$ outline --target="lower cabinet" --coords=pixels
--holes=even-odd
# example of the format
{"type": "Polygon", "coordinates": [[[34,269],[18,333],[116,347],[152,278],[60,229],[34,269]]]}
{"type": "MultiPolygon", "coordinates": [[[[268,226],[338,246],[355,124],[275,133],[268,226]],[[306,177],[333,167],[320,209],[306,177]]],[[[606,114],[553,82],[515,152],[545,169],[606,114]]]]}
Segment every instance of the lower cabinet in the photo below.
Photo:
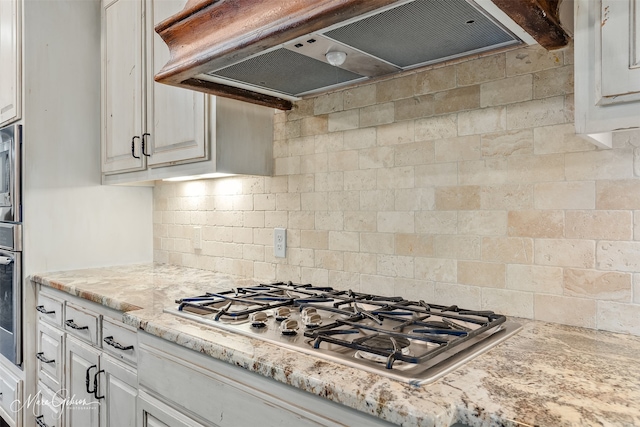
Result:
{"type": "Polygon", "coordinates": [[[203,425],[196,422],[146,393],[141,391],[138,397],[138,408],[139,412],[138,423],[138,427],[204,427],[203,425]]]}
{"type": "Polygon", "coordinates": [[[14,403],[20,399],[22,395],[22,382],[19,378],[15,376],[1,365],[0,366],[0,418],[4,419],[7,424],[12,427],[17,427],[22,426],[22,420],[21,411],[17,409],[14,403]]]}

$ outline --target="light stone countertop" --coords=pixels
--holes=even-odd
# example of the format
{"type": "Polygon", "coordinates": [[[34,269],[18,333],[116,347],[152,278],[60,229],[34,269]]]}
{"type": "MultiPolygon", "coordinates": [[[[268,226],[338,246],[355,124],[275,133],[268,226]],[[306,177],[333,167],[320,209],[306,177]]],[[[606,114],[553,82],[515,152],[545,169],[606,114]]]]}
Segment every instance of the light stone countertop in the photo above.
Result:
{"type": "Polygon", "coordinates": [[[31,275],[33,281],[124,312],[123,322],[152,334],[205,354],[397,424],[408,426],[448,426],[457,421],[474,426],[640,426],[640,337],[520,319],[523,329],[515,336],[434,383],[418,387],[282,348],[257,340],[226,332],[163,312],[164,307],[173,307],[175,298],[195,295],[206,290],[223,290],[256,282],[207,271],[160,264],[144,264],[31,275]]]}

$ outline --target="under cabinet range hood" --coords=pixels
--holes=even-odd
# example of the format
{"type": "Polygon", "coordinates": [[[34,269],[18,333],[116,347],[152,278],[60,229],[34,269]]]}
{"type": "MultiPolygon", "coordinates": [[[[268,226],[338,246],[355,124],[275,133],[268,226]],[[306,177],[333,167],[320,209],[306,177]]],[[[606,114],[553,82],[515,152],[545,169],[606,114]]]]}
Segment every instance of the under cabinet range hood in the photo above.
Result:
{"type": "Polygon", "coordinates": [[[490,0],[279,0],[267,1],[245,0],[191,0],[181,13],[160,24],[155,28],[171,49],[171,60],[156,76],[157,81],[283,109],[291,109],[291,101],[376,78],[454,59],[535,41],[490,0]]]}

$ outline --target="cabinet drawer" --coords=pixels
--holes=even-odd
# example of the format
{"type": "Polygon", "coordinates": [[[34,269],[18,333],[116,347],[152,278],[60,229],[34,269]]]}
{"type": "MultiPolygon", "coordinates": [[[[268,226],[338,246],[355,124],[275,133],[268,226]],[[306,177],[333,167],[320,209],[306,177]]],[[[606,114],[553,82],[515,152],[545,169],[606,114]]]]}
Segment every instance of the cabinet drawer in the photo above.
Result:
{"type": "Polygon", "coordinates": [[[21,425],[20,411],[16,412],[13,402],[22,400],[21,391],[21,387],[22,383],[19,379],[15,377],[1,366],[0,367],[0,417],[4,419],[11,427],[16,427],[21,425]]]}
{"type": "Polygon", "coordinates": [[[35,405],[34,410],[36,413],[36,421],[41,421],[36,425],[45,425],[48,427],[64,427],[62,418],[63,416],[62,409],[65,407],[63,398],[43,384],[39,382],[38,387],[38,392],[42,402],[46,402],[46,404],[35,405]]]}
{"type": "Polygon", "coordinates": [[[98,337],[100,315],[84,308],[68,303],[66,305],[64,327],[65,331],[93,345],[98,345],[99,335],[98,337]]]}
{"type": "Polygon", "coordinates": [[[61,389],[63,374],[63,332],[50,326],[43,321],[40,321],[38,330],[37,357],[37,362],[38,376],[41,382],[56,391],[61,389]]]}
{"type": "Polygon", "coordinates": [[[38,313],[38,318],[53,324],[59,327],[62,327],[62,320],[63,302],[40,292],[38,295],[36,309],[38,313]]]}
{"type": "Polygon", "coordinates": [[[109,319],[104,317],[102,327],[102,346],[104,351],[125,362],[134,365],[137,363],[137,336],[135,331],[118,322],[109,319]]]}

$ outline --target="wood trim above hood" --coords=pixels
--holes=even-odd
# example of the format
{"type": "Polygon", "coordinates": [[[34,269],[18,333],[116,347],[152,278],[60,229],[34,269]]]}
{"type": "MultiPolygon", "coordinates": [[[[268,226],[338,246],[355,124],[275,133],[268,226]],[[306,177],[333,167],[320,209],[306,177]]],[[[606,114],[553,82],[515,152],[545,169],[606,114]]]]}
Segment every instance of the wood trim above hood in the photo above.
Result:
{"type": "MultiPolygon", "coordinates": [[[[169,47],[171,60],[154,76],[157,82],[163,83],[285,110],[292,109],[292,101],[277,97],[208,81],[197,77],[203,73],[228,66],[265,50],[313,32],[392,4],[399,0],[189,0],[182,11],[157,25],[155,30],[169,47]]],[[[549,50],[566,45],[569,38],[560,26],[557,17],[557,0],[491,0],[502,10],[524,28],[541,44],[549,50]]]]}

